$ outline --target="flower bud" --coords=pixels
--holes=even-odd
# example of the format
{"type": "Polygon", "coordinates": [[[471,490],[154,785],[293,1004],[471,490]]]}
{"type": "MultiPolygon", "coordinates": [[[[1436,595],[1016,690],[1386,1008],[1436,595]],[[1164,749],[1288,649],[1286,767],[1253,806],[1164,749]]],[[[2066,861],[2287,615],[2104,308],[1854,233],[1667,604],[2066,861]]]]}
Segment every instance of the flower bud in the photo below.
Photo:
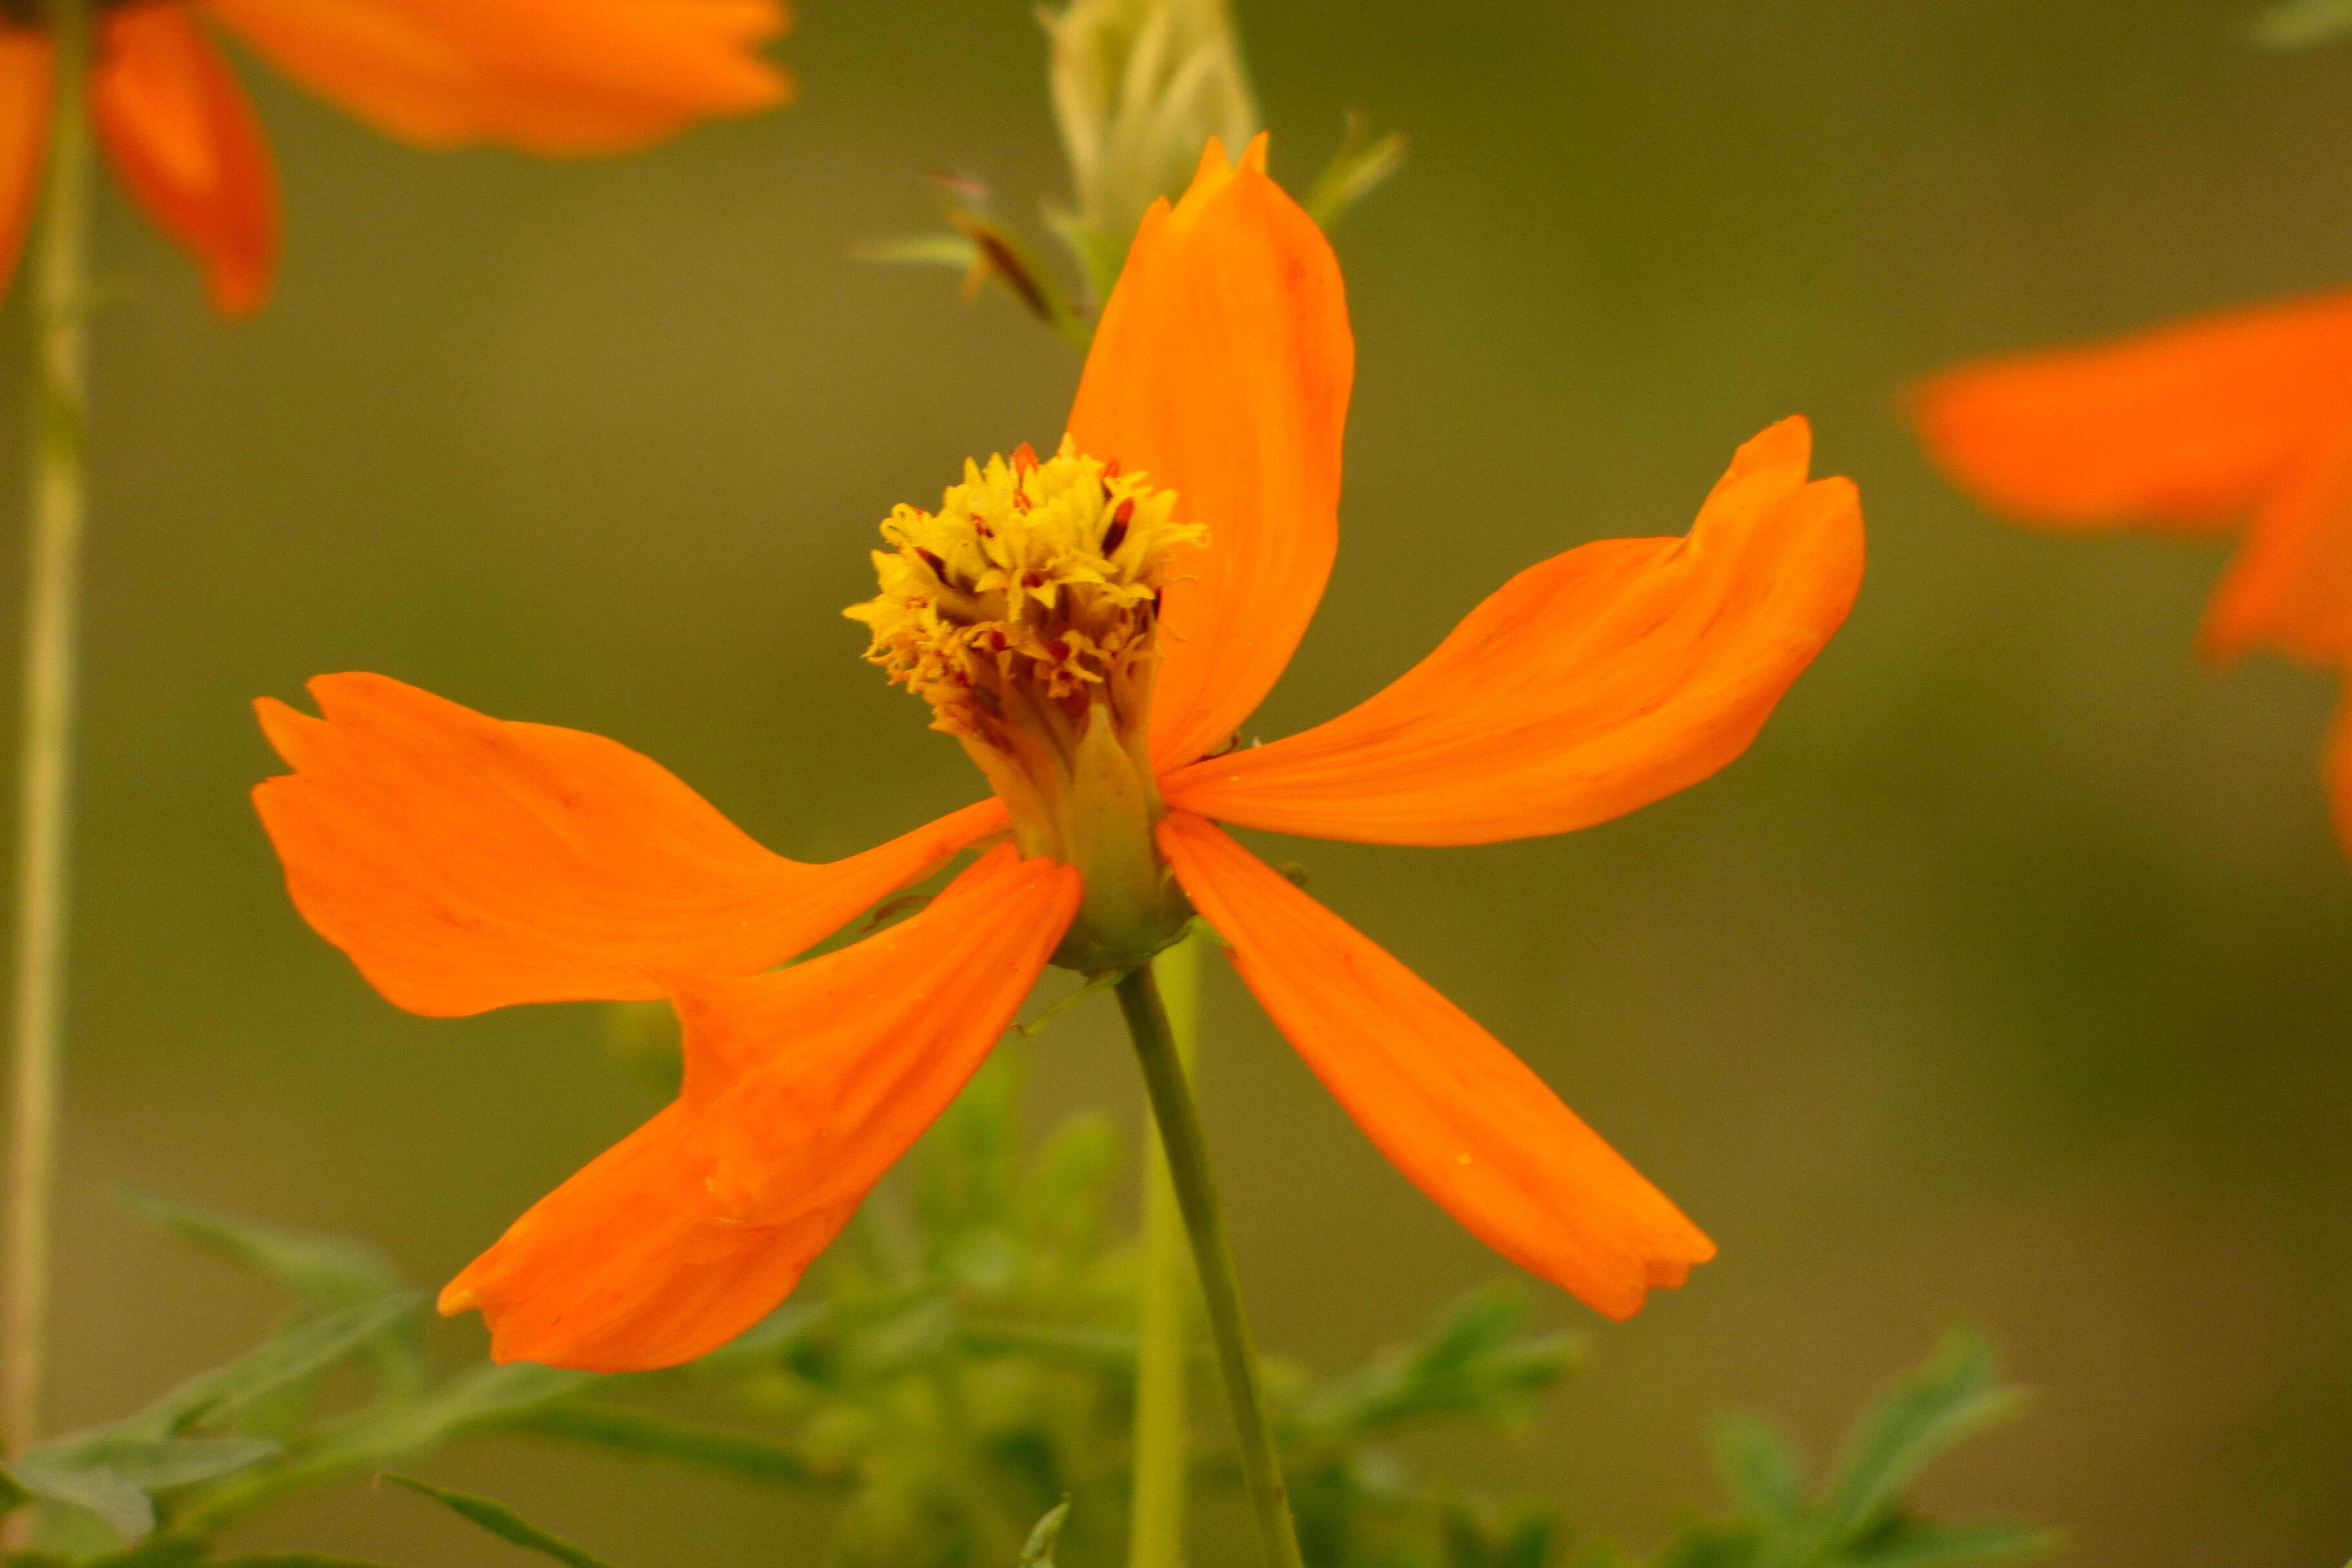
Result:
{"type": "Polygon", "coordinates": [[[1173,197],[1186,187],[1210,136],[1221,137],[1229,149],[1244,147],[1260,128],[1226,0],[1071,0],[1064,10],[1041,14],[1051,40],[1051,87],[1059,129],[1071,166],[1075,208],[1060,216],[1060,226],[1085,259],[1098,298],[1106,295],[1145,210],[1160,196],[1173,197]]]}

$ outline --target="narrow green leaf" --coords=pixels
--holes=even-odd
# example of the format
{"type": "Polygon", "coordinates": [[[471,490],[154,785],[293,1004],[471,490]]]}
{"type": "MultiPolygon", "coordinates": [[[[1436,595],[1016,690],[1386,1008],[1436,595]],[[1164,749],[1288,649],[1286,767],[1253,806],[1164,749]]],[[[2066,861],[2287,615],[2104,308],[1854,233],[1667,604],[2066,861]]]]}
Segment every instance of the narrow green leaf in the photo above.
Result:
{"type": "Polygon", "coordinates": [[[1018,1563],[1017,1568],[1055,1568],[1055,1549],[1071,1509],[1071,1501],[1066,1499],[1039,1520],[1028,1539],[1018,1563]]]}
{"type": "Polygon", "coordinates": [[[1718,1419],[1716,1436],[1717,1461],[1727,1489],[1735,1502],[1745,1510],[1775,1521],[1794,1522],[1805,1513],[1806,1498],[1800,1458],[1785,1435],[1771,1423],[1751,1415],[1733,1415],[1718,1419]]]}
{"type": "Polygon", "coordinates": [[[5,1465],[0,1465],[0,1515],[4,1515],[22,1506],[30,1500],[33,1494],[19,1483],[5,1465]]]}
{"type": "Polygon", "coordinates": [[[2014,1416],[2026,1402],[2023,1389],[2000,1384],[1994,1351],[1979,1333],[1964,1328],[1948,1333],[1927,1363],[1881,1394],[1854,1427],[1836,1468],[1822,1521],[1830,1542],[1839,1546],[1872,1529],[1898,1505],[1904,1493],[1936,1458],[1967,1437],[2014,1416]]]}
{"type": "Polygon", "coordinates": [[[444,1489],[409,1476],[388,1472],[383,1478],[436,1500],[476,1524],[514,1544],[567,1564],[569,1568],[610,1568],[609,1564],[583,1549],[530,1523],[505,1505],[478,1495],[444,1489]]]}
{"type": "Polygon", "coordinates": [[[2047,1530],[2011,1521],[1985,1521],[1965,1524],[1946,1524],[1906,1520],[1897,1529],[1852,1552],[1849,1560],[1860,1568],[1954,1568],[1958,1565],[2042,1556],[2056,1549],[2057,1536],[2047,1530]]]}
{"type": "Polygon", "coordinates": [[[152,1494],[216,1479],[280,1456],[284,1450],[273,1441],[241,1437],[180,1437],[164,1439],[106,1438],[58,1455],[58,1462],[110,1470],[152,1494]]]}
{"type": "Polygon", "coordinates": [[[2260,12],[2249,26],[2250,36],[2259,46],[2280,50],[2295,49],[2328,42],[2352,32],[2352,0],[2282,0],[2260,12]]]}
{"type": "Polygon", "coordinates": [[[122,1542],[137,1542],[152,1529],[156,1519],[148,1493],[127,1478],[101,1465],[88,1467],[45,1464],[29,1452],[16,1462],[16,1475],[19,1484],[46,1501],[67,1505],[96,1517],[122,1542]]]}
{"type": "Polygon", "coordinates": [[[283,1285],[316,1306],[331,1310],[373,1301],[402,1292],[404,1285],[388,1262],[363,1244],[343,1237],[286,1228],[214,1210],[133,1186],[119,1184],[112,1191],[118,1205],[161,1228],[245,1265],[283,1285]]]}
{"type": "Polygon", "coordinates": [[[475,1369],[423,1395],[366,1413],[280,1466],[227,1481],[183,1505],[175,1517],[191,1530],[215,1531],[279,1496],[314,1487],[352,1473],[381,1468],[470,1432],[504,1424],[536,1405],[566,1395],[597,1380],[595,1374],[519,1363],[475,1369]]]}
{"type": "Polygon", "coordinates": [[[829,1486],[835,1483],[813,1471],[796,1448],[764,1436],[682,1422],[646,1412],[606,1405],[560,1402],[531,1411],[502,1429],[589,1444],[631,1453],[680,1460],[762,1483],[803,1486],[829,1486]]]}
{"type": "Polygon", "coordinates": [[[215,1420],[283,1386],[322,1371],[347,1357],[374,1335],[415,1312],[421,1298],[405,1291],[296,1322],[235,1362],[191,1378],[135,1415],[111,1428],[123,1435],[163,1436],[201,1422],[215,1420]]]}
{"type": "Polygon", "coordinates": [[[1475,1415],[1507,1423],[1526,1417],[1535,1394],[1571,1373],[1583,1359],[1581,1343],[1567,1337],[1521,1338],[1518,1331],[1529,1309],[1513,1286],[1497,1286],[1474,1293],[1454,1306],[1422,1340],[1381,1352],[1371,1363],[1318,1396],[1299,1418],[1300,1436],[1308,1441],[1355,1440],[1411,1420],[1437,1415],[1475,1415]]]}

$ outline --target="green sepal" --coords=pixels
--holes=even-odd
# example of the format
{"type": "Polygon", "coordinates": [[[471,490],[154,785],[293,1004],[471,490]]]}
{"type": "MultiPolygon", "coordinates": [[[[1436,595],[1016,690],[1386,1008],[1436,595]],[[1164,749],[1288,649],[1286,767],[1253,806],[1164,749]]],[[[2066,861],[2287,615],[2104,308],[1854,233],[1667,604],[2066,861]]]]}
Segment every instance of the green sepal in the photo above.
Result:
{"type": "Polygon", "coordinates": [[[1327,231],[1336,226],[1354,206],[1392,176],[1403,163],[1406,141],[1400,132],[1371,139],[1366,121],[1358,111],[1348,112],[1342,143],[1313,184],[1301,205],[1327,231]]]}
{"type": "Polygon", "coordinates": [[[1018,1561],[1017,1568],[1055,1568],[1055,1554],[1057,1543],[1071,1511],[1071,1500],[1066,1499],[1040,1519],[1031,1532],[1018,1561]]]}

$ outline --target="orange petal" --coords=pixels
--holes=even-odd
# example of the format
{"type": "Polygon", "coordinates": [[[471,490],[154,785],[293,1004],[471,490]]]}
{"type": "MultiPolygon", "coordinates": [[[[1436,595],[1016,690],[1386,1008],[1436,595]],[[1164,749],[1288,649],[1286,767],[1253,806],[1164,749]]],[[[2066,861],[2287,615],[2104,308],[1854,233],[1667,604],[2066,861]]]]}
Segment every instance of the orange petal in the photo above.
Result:
{"type": "Polygon", "coordinates": [[[1022,860],[1008,844],[975,862],[925,912],[853,946],[786,970],[742,978],[676,982],[688,1068],[680,1100],[540,1202],[443,1291],[445,1314],[480,1307],[493,1330],[492,1356],[607,1372],[670,1366],[717,1347],[771,1310],[848,1218],[866,1193],[948,1104],[992,1048],[1071,921],[1080,894],[1076,871],[1046,859],[1022,860]]]}
{"type": "Polygon", "coordinates": [[[274,281],[282,232],[276,170],[257,117],[226,62],[181,6],[142,6],[112,11],[105,21],[91,84],[91,103],[99,137],[119,176],[155,223],[205,266],[212,304],[226,316],[250,315],[265,302],[274,281]]]}
{"type": "Polygon", "coordinates": [[[1188,895],[1225,942],[1243,977],[1299,1054],[1391,1163],[1467,1228],[1506,1257],[1619,1320],[1638,1310],[1649,1288],[1680,1286],[1691,1266],[1714,1257],[1715,1247],[1663,1195],[1560,1102],[1540,1079],[1440,994],[1207,822],[1180,812],[1162,821],[1159,839],[1188,895]]]}
{"type": "Polygon", "coordinates": [[[309,683],[324,718],[312,718],[269,699],[257,704],[265,731],[295,772],[256,786],[256,805],[285,864],[291,897],[314,929],[342,950],[390,1001],[425,1016],[462,1016],[522,1002],[660,997],[656,972],[750,974],[794,956],[883,896],[927,875],[957,851],[1005,826],[1001,804],[984,801],[856,857],[820,866],[790,861],[763,848],[657,763],[608,739],[564,729],[498,721],[381,675],[341,673],[309,683]]]}
{"type": "Polygon", "coordinates": [[[2047,524],[2104,529],[2138,521],[2185,532],[2207,531],[2245,517],[2319,433],[2352,419],[2352,289],[2217,313],[2092,345],[1983,361],[1927,379],[1916,392],[1916,416],[1929,449],[1958,484],[2000,512],[2047,524]]]}
{"type": "Polygon", "coordinates": [[[550,155],[631,151],[683,131],[701,120],[768,109],[789,97],[790,80],[758,54],[758,46],[785,31],[789,13],[777,0],[205,0],[207,10],[313,90],[393,136],[439,148],[488,141],[550,155]]]}
{"type": "Polygon", "coordinates": [[[46,33],[0,23],[0,297],[4,297],[16,268],[37,202],[47,154],[54,78],[53,48],[46,33]]]}
{"type": "Polygon", "coordinates": [[[1474,611],[1432,655],[1380,694],[1326,724],[1276,742],[1202,760],[1162,781],[1168,802],[1207,816],[1309,836],[1407,844],[1466,844],[1568,831],[1612,817],[1702,780],[1743,752],[1781,695],[1842,623],[1860,583],[1864,532],[1854,488],[1843,479],[1805,482],[1811,441],[1804,420],[1792,417],[1742,446],[1686,537],[1605,541],[1571,551],[1521,574],[1474,611]]]}
{"type": "Polygon", "coordinates": [[[1171,211],[1163,201],[1147,213],[1097,333],[1068,426],[1079,447],[1178,491],[1180,518],[1208,527],[1208,546],[1175,555],[1161,619],[1165,629],[1152,725],[1152,759],[1165,769],[1225,743],[1285,668],[1317,606],[1336,551],[1342,434],[1352,377],[1353,347],[1338,264],[1321,231],[1265,174],[1262,136],[1231,169],[1213,139],[1192,187],[1171,211]]]}
{"type": "Polygon", "coordinates": [[[2265,498],[2210,604],[2200,647],[2210,657],[2230,658],[2260,643],[2298,658],[2330,666],[2352,665],[2352,421],[2303,454],[2265,498]]]}

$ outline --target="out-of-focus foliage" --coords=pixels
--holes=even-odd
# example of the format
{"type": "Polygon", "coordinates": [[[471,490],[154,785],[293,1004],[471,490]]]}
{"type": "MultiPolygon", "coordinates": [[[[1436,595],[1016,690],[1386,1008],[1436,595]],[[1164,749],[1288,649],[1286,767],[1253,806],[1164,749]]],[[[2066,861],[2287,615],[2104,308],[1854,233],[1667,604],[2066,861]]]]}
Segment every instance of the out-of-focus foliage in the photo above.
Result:
{"type": "MultiPolygon", "coordinates": [[[[1651,1568],[1950,1568],[2017,1560],[2043,1553],[2054,1543],[2047,1531],[2005,1521],[1940,1521],[1920,1516],[1908,1504],[1909,1490],[1929,1467],[1957,1444],[2016,1415],[2025,1401],[2023,1390],[2001,1383],[1991,1347],[1973,1331],[1954,1331],[1927,1362],[1885,1391],[1858,1421],[1822,1485],[1809,1489],[1798,1451],[1777,1426],[1755,1416],[1733,1415],[1721,1420],[1716,1436],[1718,1464],[1734,1511],[1725,1518],[1690,1523],[1651,1560],[1651,1568]]],[[[1592,1555],[1585,1568],[1627,1565],[1633,1560],[1616,1552],[1592,1555]]]]}
{"type": "MultiPolygon", "coordinates": [[[[422,1457],[468,1433],[521,1434],[705,1469],[832,1500],[833,1523],[820,1559],[842,1568],[929,1568],[980,1563],[1096,1568],[1118,1562],[1124,1544],[1136,1356],[1137,1250],[1111,1222],[1122,1163],[1115,1128],[1099,1115],[1074,1116],[1024,1153],[1019,1057],[1008,1048],[978,1078],[785,1309],[736,1342],[677,1373],[603,1377],[519,1363],[428,1378],[416,1322],[422,1300],[368,1249],[132,1193],[125,1202],[152,1222],[268,1275],[300,1303],[287,1325],[250,1352],[110,1425],[52,1440],[23,1456],[0,1502],[39,1510],[34,1547],[9,1568],[184,1568],[216,1561],[264,1568],[265,1560],[207,1556],[222,1529],[276,1501],[422,1457]]],[[[1307,1560],[1317,1568],[1539,1568],[1552,1560],[1559,1525],[1548,1501],[1485,1499],[1450,1478],[1420,1477],[1389,1444],[1411,1430],[1517,1426],[1578,1365],[1573,1340],[1529,1335],[1520,1296],[1499,1288],[1470,1296],[1422,1334],[1328,1382],[1286,1362],[1266,1368],[1307,1560]]],[[[1792,1451],[1761,1423],[1727,1423],[1721,1446],[1738,1512],[1690,1529],[1657,1556],[1654,1568],[1935,1568],[2018,1554],[2042,1539],[2016,1526],[1937,1526],[1906,1510],[1908,1487],[1941,1450],[2015,1408],[1980,1341],[1958,1336],[1865,1415],[1824,1490],[1808,1500],[1792,1451]]],[[[392,1476],[510,1542],[577,1568],[605,1568],[599,1557],[491,1499],[392,1476]]],[[[1199,1358],[1194,1484],[1211,1502],[1238,1487],[1204,1349],[1199,1358]]],[[[277,1568],[333,1568],[328,1559],[277,1556],[277,1568]]]]}
{"type": "Polygon", "coordinates": [[[2352,32],[2352,0],[2282,0],[2257,15],[2250,28],[2256,42],[2265,47],[2284,49],[2299,48],[2330,41],[2352,32]]]}

